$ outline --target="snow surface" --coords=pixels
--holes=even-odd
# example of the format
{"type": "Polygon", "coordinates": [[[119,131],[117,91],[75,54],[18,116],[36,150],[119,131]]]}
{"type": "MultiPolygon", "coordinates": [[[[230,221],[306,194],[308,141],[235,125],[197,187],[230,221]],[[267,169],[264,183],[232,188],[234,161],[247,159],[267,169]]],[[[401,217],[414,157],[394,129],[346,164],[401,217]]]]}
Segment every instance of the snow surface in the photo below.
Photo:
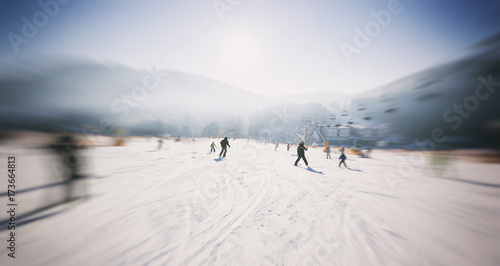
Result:
{"type": "MultiPolygon", "coordinates": [[[[500,225],[500,165],[457,160],[449,160],[449,167],[439,176],[419,152],[374,151],[371,159],[347,154],[349,169],[338,167],[338,151],[332,149],[332,160],[327,160],[321,148],[310,148],[306,153],[311,169],[293,166],[296,145],[286,152],[286,145],[281,145],[276,152],[273,145],[244,140],[231,141],[227,159],[218,161],[218,154],[209,154],[211,139],[198,139],[194,142],[165,141],[162,151],[154,151],[158,143],[154,140],[135,139],[123,147],[96,147],[83,152],[88,159],[87,170],[92,176],[79,186],[93,196],[88,199],[59,205],[20,219],[16,232],[18,236],[16,259],[7,258],[5,247],[0,250],[1,265],[500,265],[500,225]]],[[[18,154],[20,189],[36,188],[18,195],[20,215],[60,201],[64,186],[40,187],[58,181],[56,158],[39,149],[9,147],[8,151],[18,154]]],[[[5,246],[8,231],[2,225],[0,239],[5,246]]],[[[1,212],[0,220],[7,219],[6,212],[1,212]]],[[[2,193],[7,184],[1,183],[2,193]]],[[[1,202],[7,202],[4,194],[1,202]]]]}

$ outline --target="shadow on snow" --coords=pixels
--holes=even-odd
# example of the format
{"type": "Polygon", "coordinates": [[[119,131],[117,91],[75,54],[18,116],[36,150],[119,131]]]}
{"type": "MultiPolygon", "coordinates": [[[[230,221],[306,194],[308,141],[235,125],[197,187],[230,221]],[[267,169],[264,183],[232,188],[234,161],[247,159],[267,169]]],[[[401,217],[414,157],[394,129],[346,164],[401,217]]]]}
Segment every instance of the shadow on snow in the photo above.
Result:
{"type": "Polygon", "coordinates": [[[321,171],[317,171],[313,169],[308,166],[306,169],[306,170],[310,172],[319,174],[323,175],[325,174],[321,171]]]}

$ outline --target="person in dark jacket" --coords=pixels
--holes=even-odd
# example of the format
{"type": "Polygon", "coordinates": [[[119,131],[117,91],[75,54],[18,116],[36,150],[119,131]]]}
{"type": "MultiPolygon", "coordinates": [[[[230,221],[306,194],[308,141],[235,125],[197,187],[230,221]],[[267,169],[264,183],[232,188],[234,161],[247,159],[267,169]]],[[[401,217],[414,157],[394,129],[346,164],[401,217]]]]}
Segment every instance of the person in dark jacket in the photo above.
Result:
{"type": "Polygon", "coordinates": [[[343,152],[339,158],[341,161],[339,163],[339,167],[341,167],[342,162],[346,168],[348,168],[345,162],[346,158],[345,154],[343,152]]]}
{"type": "Polygon", "coordinates": [[[300,160],[302,158],[306,165],[307,167],[308,165],[308,163],[305,157],[305,152],[307,149],[308,148],[304,147],[304,143],[302,141],[297,148],[297,153],[298,157],[294,165],[297,166],[297,164],[300,160]]]}
{"type": "Polygon", "coordinates": [[[219,155],[219,159],[220,158],[222,154],[224,158],[226,157],[227,149],[227,147],[231,148],[230,147],[227,137],[225,137],[220,143],[222,149],[219,155]]]}
{"type": "Polygon", "coordinates": [[[82,173],[82,164],[83,158],[81,154],[80,155],[80,150],[84,148],[83,146],[79,145],[73,136],[65,134],[66,135],[61,136],[57,142],[50,147],[59,155],[61,164],[63,170],[62,173],[65,176],[62,176],[65,187],[66,193],[64,201],[70,201],[76,198],[76,181],[84,178],[84,175],[82,173]]]}
{"type": "Polygon", "coordinates": [[[159,137],[158,143],[157,150],[161,150],[162,148],[163,140],[160,138],[159,137]]]}

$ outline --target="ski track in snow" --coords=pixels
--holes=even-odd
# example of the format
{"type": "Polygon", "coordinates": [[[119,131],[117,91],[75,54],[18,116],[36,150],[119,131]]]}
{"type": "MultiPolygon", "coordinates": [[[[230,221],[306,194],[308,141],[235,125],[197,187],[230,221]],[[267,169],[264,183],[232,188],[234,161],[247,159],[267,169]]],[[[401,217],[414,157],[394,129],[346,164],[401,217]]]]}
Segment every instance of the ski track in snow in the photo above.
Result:
{"type": "MultiPolygon", "coordinates": [[[[195,143],[166,141],[162,150],[154,151],[157,143],[139,139],[130,141],[126,147],[98,147],[86,152],[91,175],[99,177],[86,179],[87,190],[93,197],[53,208],[20,220],[39,219],[19,227],[19,255],[15,265],[473,265],[499,265],[500,259],[497,249],[500,243],[499,165],[461,162],[453,166],[460,176],[435,177],[424,163],[408,174],[397,177],[399,153],[387,151],[374,151],[372,160],[348,154],[347,168],[338,168],[338,153],[334,152],[329,161],[320,148],[307,150],[306,156],[313,170],[293,166],[295,148],[274,150],[274,146],[243,140],[230,141],[227,158],[217,162],[218,153],[207,153],[212,139],[198,139],[195,143]],[[491,186],[462,182],[472,181],[491,186]],[[399,178],[389,180],[387,175],[399,178]]],[[[40,153],[10,148],[19,155],[20,162],[34,167],[21,168],[23,189],[57,181],[52,171],[42,167],[55,158],[44,156],[40,153]]],[[[59,186],[24,193],[21,208],[26,212],[48,205],[62,194],[63,188],[59,186]]],[[[0,253],[2,262],[7,255],[4,248],[0,253]]],[[[2,212],[1,220],[7,219],[6,214],[2,212]]]]}

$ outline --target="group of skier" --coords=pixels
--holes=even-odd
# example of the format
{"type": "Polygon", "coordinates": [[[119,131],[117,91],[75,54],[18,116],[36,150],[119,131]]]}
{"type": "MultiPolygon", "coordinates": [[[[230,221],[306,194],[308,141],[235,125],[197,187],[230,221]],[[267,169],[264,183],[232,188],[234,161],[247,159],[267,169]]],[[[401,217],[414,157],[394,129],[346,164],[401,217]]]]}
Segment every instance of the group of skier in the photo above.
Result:
{"type": "MultiPolygon", "coordinates": [[[[302,159],[306,165],[307,166],[308,166],[308,162],[305,156],[305,151],[307,151],[307,147],[304,146],[304,142],[300,142],[297,148],[297,154],[298,158],[296,160],[293,166],[297,166],[300,160],[302,159]]],[[[226,136],[220,143],[221,148],[221,152],[219,154],[219,158],[223,157],[224,159],[226,156],[228,146],[230,149],[230,145],[226,136]]],[[[344,148],[343,146],[340,150],[341,154],[339,158],[340,162],[339,161],[339,166],[340,168],[343,163],[346,168],[348,168],[345,162],[347,158],[344,152],[344,148]]],[[[326,157],[327,159],[331,159],[331,154],[330,156],[331,151],[330,146],[326,146],[326,157]]],[[[216,146],[215,142],[212,142],[210,146],[210,153],[215,152],[216,152],[216,146]]],[[[279,146],[279,142],[275,142],[275,151],[277,150],[279,146]]],[[[287,151],[289,151],[290,145],[291,144],[287,144],[287,151]]]]}
{"type": "MultiPolygon", "coordinates": [[[[304,146],[304,142],[300,142],[298,147],[297,148],[297,154],[298,158],[296,160],[294,164],[296,167],[301,158],[302,159],[306,165],[307,166],[308,166],[308,162],[305,156],[305,152],[307,149],[308,148],[304,146]]],[[[342,162],[346,168],[348,168],[345,162],[345,161],[347,158],[345,155],[344,151],[344,147],[340,148],[341,154],[339,158],[340,162],[339,163],[339,167],[341,167],[342,162]]],[[[331,154],[330,146],[327,146],[326,151],[327,157],[325,158],[330,159],[331,159],[330,152],[331,154]]]]}
{"type": "MultiPolygon", "coordinates": [[[[221,150],[220,155],[219,153],[219,158],[223,157],[224,158],[225,158],[227,153],[227,149],[228,147],[230,148],[229,142],[227,137],[225,137],[220,143],[222,149],[221,150]]],[[[216,152],[215,148],[217,147],[213,141],[210,146],[210,153],[215,152],[216,152]]]]}

